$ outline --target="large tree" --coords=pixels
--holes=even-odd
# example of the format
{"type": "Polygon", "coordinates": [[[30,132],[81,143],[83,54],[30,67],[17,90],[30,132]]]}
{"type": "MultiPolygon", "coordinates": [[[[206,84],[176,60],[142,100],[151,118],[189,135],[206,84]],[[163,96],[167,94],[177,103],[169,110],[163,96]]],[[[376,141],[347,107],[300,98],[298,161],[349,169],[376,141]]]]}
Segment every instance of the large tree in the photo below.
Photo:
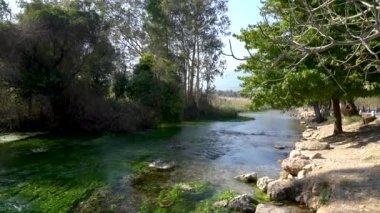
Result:
{"type": "MultiPolygon", "coordinates": [[[[108,26],[97,10],[85,2],[79,1],[73,1],[63,4],[44,3],[38,0],[24,4],[23,11],[15,22],[1,27],[0,34],[2,44],[0,45],[1,77],[9,87],[29,103],[29,111],[31,111],[33,99],[37,97],[43,97],[48,100],[52,109],[54,123],[58,125],[68,118],[67,113],[74,112],[69,107],[70,98],[68,92],[78,84],[87,85],[100,96],[107,96],[111,74],[114,69],[113,61],[115,56],[113,48],[108,39],[108,26]]],[[[85,91],[75,91],[79,93],[85,91]]]]}
{"type": "Polygon", "coordinates": [[[377,6],[372,3],[367,3],[363,1],[330,1],[326,2],[320,1],[293,1],[269,0],[264,2],[262,13],[264,21],[243,31],[239,38],[246,42],[247,49],[256,51],[240,69],[251,72],[251,76],[243,78],[245,91],[254,100],[256,105],[267,104],[283,108],[321,100],[331,99],[333,103],[334,113],[336,120],[334,133],[342,133],[342,126],[339,99],[351,100],[356,97],[374,94],[378,88],[377,73],[377,54],[373,54],[377,48],[378,27],[375,23],[378,18],[376,10],[377,6]]]}
{"type": "Polygon", "coordinates": [[[221,54],[222,45],[221,36],[227,33],[227,29],[229,25],[229,21],[226,15],[227,7],[227,0],[211,0],[203,1],[197,0],[193,1],[155,0],[139,0],[127,1],[119,0],[109,2],[110,18],[114,20],[115,26],[113,35],[117,44],[123,44],[122,52],[130,56],[137,56],[128,59],[129,62],[135,63],[137,58],[141,57],[144,53],[150,53],[164,60],[168,60],[177,67],[174,71],[176,76],[180,76],[180,82],[186,101],[191,105],[195,102],[198,104],[202,94],[206,91],[211,90],[214,78],[222,73],[224,69],[224,63],[221,54]]]}

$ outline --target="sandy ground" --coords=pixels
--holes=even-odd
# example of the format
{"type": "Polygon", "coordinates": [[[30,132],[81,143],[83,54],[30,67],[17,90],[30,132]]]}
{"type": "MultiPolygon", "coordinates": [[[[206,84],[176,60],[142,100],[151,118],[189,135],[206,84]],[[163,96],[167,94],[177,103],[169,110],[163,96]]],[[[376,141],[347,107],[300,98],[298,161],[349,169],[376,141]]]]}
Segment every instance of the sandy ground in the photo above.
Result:
{"type": "Polygon", "coordinates": [[[380,213],[380,118],[369,124],[364,125],[359,122],[344,126],[344,134],[332,137],[333,125],[328,125],[320,126],[315,132],[314,139],[324,142],[328,142],[333,149],[320,151],[301,151],[306,155],[317,152],[322,154],[322,159],[314,159],[313,161],[317,166],[308,176],[328,183],[330,189],[328,202],[317,210],[318,213],[332,213],[367,212],[380,213]]]}

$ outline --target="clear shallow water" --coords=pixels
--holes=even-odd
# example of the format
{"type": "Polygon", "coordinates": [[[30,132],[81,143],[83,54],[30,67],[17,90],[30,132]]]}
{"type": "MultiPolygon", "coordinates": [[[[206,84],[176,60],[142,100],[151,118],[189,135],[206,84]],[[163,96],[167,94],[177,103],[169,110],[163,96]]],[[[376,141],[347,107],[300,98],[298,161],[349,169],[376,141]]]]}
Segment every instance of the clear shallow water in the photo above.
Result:
{"type": "Polygon", "coordinates": [[[231,189],[240,193],[252,193],[252,188],[233,179],[238,174],[255,171],[262,175],[267,175],[275,178],[280,170],[280,166],[277,161],[284,158],[290,150],[295,140],[300,136],[301,128],[298,121],[277,111],[243,114],[248,117],[255,117],[255,120],[238,122],[218,122],[190,123],[177,127],[126,135],[84,136],[80,137],[70,136],[42,136],[12,143],[0,145],[0,212],[65,212],[73,210],[78,203],[86,198],[95,189],[100,187],[109,186],[116,189],[116,193],[130,195],[136,193],[124,179],[133,173],[132,165],[136,162],[145,161],[152,161],[159,158],[175,161],[179,166],[171,173],[169,182],[183,182],[197,181],[211,183],[218,189],[231,189]],[[281,151],[273,149],[274,144],[284,145],[290,148],[281,151]]]}

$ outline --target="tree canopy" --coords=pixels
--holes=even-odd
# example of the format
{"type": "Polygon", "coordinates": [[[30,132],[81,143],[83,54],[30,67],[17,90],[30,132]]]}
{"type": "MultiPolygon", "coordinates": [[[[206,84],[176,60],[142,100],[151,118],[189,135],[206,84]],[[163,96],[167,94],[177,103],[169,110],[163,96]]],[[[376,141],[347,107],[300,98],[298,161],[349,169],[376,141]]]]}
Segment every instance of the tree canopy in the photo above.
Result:
{"type": "Polygon", "coordinates": [[[87,130],[134,129],[140,126],[150,127],[162,122],[182,120],[188,106],[197,112],[203,103],[207,105],[207,95],[212,91],[214,78],[224,72],[224,62],[220,52],[223,46],[220,36],[226,34],[229,23],[226,13],[227,9],[226,0],[190,1],[180,2],[172,0],[109,0],[104,1],[92,0],[49,1],[36,0],[21,3],[21,12],[14,17],[4,0],[0,0],[0,79],[0,96],[5,97],[7,93],[11,94],[9,104],[0,109],[0,113],[8,118],[0,122],[0,128],[11,129],[27,129],[31,127],[51,129],[83,129],[87,130]]]}
{"type": "MultiPolygon", "coordinates": [[[[368,4],[358,1],[351,2],[341,1],[294,1],[268,0],[263,2],[261,13],[264,18],[262,22],[244,29],[237,38],[245,42],[247,49],[251,54],[238,69],[251,74],[246,77],[242,77],[244,90],[244,94],[252,99],[254,108],[267,104],[277,108],[288,108],[320,101],[335,100],[335,114],[340,116],[339,105],[339,99],[351,100],[357,97],[363,97],[378,94],[379,90],[377,64],[378,53],[376,53],[379,44],[376,39],[378,35],[378,28],[373,23],[379,21],[375,4],[368,4]]],[[[337,117],[336,133],[342,132],[340,117],[337,117]]]]}

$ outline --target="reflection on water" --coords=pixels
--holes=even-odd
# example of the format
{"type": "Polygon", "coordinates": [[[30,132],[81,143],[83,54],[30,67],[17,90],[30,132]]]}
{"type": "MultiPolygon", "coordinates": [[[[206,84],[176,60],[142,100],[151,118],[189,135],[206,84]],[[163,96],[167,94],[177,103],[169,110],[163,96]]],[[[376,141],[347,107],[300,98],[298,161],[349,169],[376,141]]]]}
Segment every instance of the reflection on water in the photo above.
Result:
{"type": "MultiPolygon", "coordinates": [[[[49,210],[56,211],[69,211],[93,190],[100,187],[120,185],[120,181],[132,174],[131,163],[138,161],[151,161],[159,158],[175,161],[178,166],[171,176],[170,182],[187,181],[199,181],[212,183],[218,188],[229,188],[242,193],[248,193],[252,191],[250,187],[234,180],[233,177],[241,173],[256,171],[260,175],[267,175],[275,178],[280,170],[280,166],[277,161],[283,158],[290,150],[276,150],[272,147],[276,144],[292,147],[295,140],[299,137],[301,130],[297,121],[277,111],[268,111],[256,113],[247,113],[243,116],[255,117],[255,120],[240,122],[212,122],[134,134],[118,135],[70,137],[66,136],[42,136],[0,146],[0,212],[9,211],[14,212],[30,210],[40,212],[49,210]]],[[[127,185],[125,191],[121,190],[117,193],[130,193],[135,191],[127,185]]]]}

